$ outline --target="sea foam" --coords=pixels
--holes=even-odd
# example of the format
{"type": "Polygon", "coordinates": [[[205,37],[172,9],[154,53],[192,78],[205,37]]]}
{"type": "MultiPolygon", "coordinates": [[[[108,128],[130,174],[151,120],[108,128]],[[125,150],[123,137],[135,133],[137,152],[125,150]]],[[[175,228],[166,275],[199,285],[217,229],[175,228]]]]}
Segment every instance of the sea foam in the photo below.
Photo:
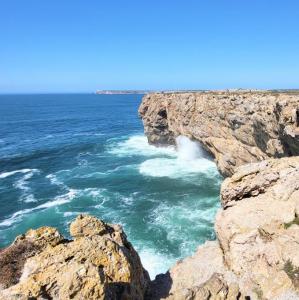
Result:
{"type": "Polygon", "coordinates": [[[147,138],[143,135],[135,135],[128,138],[127,140],[115,143],[110,144],[108,148],[108,152],[117,156],[154,156],[163,155],[172,156],[176,156],[175,148],[171,146],[167,147],[156,147],[152,145],[148,144],[147,138]]]}
{"type": "Polygon", "coordinates": [[[207,158],[199,143],[192,141],[188,138],[184,136],[180,136],[176,138],[177,150],[174,156],[169,158],[161,157],[157,158],[149,159],[145,161],[139,166],[139,170],[142,175],[154,177],[162,177],[179,178],[183,178],[189,175],[204,173],[207,175],[214,176],[218,174],[216,166],[214,162],[207,158]]]}
{"type": "Polygon", "coordinates": [[[53,201],[49,201],[47,202],[32,208],[25,209],[18,211],[13,214],[8,218],[0,222],[0,227],[6,227],[10,226],[15,223],[21,221],[24,215],[26,215],[35,211],[41,210],[60,205],[70,202],[76,195],[78,191],[74,189],[70,189],[68,193],[55,197],[53,201]]]}
{"type": "Polygon", "coordinates": [[[21,169],[19,170],[18,170],[7,172],[0,173],[0,179],[2,179],[13,175],[19,173],[24,173],[22,174],[38,172],[38,170],[36,169],[21,169]]]}
{"type": "Polygon", "coordinates": [[[136,248],[140,257],[143,267],[147,270],[149,274],[151,279],[154,280],[156,275],[162,273],[166,273],[170,266],[174,264],[176,260],[175,258],[162,253],[159,253],[156,249],[141,247],[143,248],[138,248],[138,245],[136,248]]]}

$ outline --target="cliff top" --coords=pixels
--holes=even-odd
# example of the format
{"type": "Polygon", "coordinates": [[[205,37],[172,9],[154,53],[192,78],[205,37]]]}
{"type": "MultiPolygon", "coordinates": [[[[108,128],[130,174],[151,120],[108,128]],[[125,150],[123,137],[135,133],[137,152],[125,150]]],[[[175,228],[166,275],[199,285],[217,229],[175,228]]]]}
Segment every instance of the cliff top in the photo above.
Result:
{"type": "Polygon", "coordinates": [[[233,94],[263,94],[261,95],[268,94],[282,94],[295,95],[299,95],[299,89],[275,89],[271,90],[253,89],[227,89],[223,90],[177,90],[157,91],[148,92],[151,94],[187,94],[191,93],[200,94],[228,94],[226,93],[233,94]]]}

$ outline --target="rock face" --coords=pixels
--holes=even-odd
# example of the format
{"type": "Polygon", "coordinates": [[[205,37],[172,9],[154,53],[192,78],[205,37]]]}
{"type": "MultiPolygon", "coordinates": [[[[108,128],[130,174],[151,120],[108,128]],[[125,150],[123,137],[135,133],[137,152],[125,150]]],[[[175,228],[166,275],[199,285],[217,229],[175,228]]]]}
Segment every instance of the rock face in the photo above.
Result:
{"type": "Polygon", "coordinates": [[[176,264],[165,277],[159,276],[153,284],[157,289],[161,286],[160,297],[157,293],[152,295],[152,299],[158,299],[162,298],[171,299],[269,299],[299,299],[299,161],[299,157],[289,157],[291,158],[272,159],[239,167],[234,175],[224,181],[221,191],[221,199],[223,208],[219,210],[216,217],[215,226],[217,241],[207,243],[199,248],[195,254],[176,264]],[[166,280],[171,284],[163,285],[166,280]]]}
{"type": "Polygon", "coordinates": [[[224,254],[226,264],[239,278],[240,287],[245,291],[258,291],[266,299],[271,299],[289,290],[299,289],[299,228],[298,224],[299,208],[299,157],[289,157],[291,158],[274,159],[240,167],[232,177],[225,180],[222,186],[221,199],[224,208],[217,215],[215,225],[217,236],[224,254]],[[294,270],[289,271],[290,267],[294,270]]]}
{"type": "Polygon", "coordinates": [[[174,144],[177,135],[184,135],[201,142],[204,147],[214,156],[220,172],[226,176],[232,175],[235,168],[247,163],[255,162],[269,158],[276,158],[288,156],[299,155],[299,94],[270,93],[272,92],[212,92],[190,93],[158,93],[145,95],[138,111],[143,121],[144,127],[149,143],[157,145],[174,144]]]}
{"type": "Polygon", "coordinates": [[[184,135],[200,141],[214,156],[222,174],[232,176],[224,181],[221,188],[221,205],[215,220],[216,241],[210,241],[199,247],[194,255],[176,263],[166,274],[159,274],[152,283],[142,266],[138,255],[127,239],[120,226],[107,224],[93,217],[80,215],[70,226],[70,233],[74,240],[66,240],[55,228],[47,227],[28,231],[25,235],[19,236],[10,247],[0,250],[0,299],[129,299],[212,300],[299,300],[299,155],[299,124],[298,95],[278,94],[257,92],[253,93],[211,93],[155,94],[145,96],[139,110],[149,142],[156,145],[174,144],[176,136],[184,135]]]}
{"type": "Polygon", "coordinates": [[[2,289],[0,293],[0,299],[142,299],[149,283],[149,276],[142,266],[138,255],[132,246],[127,240],[125,235],[120,226],[116,225],[109,225],[93,217],[80,215],[70,226],[70,232],[74,240],[65,240],[55,228],[43,227],[37,230],[30,230],[26,235],[18,237],[14,243],[0,253],[1,274],[5,269],[9,275],[2,274],[0,278],[2,289]],[[17,264],[17,270],[12,268],[15,263],[20,257],[22,262],[17,264]],[[25,254],[21,254],[20,248],[24,250],[25,254]],[[14,257],[15,261],[10,260],[14,257]]]}
{"type": "Polygon", "coordinates": [[[127,299],[212,300],[292,300],[299,299],[299,157],[287,157],[248,164],[237,168],[235,174],[223,182],[221,190],[221,198],[222,208],[218,211],[215,223],[217,241],[210,241],[199,247],[194,255],[176,263],[167,273],[158,275],[154,281],[150,282],[147,272],[143,269],[138,255],[128,241],[120,226],[107,224],[93,217],[80,215],[70,226],[70,232],[73,240],[65,240],[55,228],[47,227],[29,231],[24,235],[18,237],[12,245],[0,252],[1,283],[0,299],[127,299]]]}

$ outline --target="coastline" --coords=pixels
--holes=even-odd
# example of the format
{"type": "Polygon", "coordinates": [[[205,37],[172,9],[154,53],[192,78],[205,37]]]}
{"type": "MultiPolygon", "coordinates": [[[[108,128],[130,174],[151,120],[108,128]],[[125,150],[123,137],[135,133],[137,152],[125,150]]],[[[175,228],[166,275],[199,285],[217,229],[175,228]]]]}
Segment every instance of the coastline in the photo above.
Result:
{"type": "MultiPolygon", "coordinates": [[[[221,206],[215,220],[216,240],[200,246],[194,255],[176,263],[167,273],[158,275],[152,282],[140,271],[142,267],[138,260],[127,257],[130,268],[137,277],[131,275],[127,276],[128,289],[124,288],[117,298],[126,294],[134,298],[138,289],[137,299],[250,299],[298,299],[299,241],[298,217],[299,213],[299,167],[297,106],[299,97],[296,93],[291,95],[259,92],[241,93],[216,92],[218,93],[175,93],[163,94],[157,93],[144,96],[139,112],[144,122],[145,132],[151,145],[162,146],[175,144],[175,137],[182,135],[199,142],[214,156],[219,169],[226,178],[221,187],[221,206]]],[[[37,297],[44,293],[44,281],[52,278],[46,288],[47,294],[51,296],[65,292],[56,282],[66,283],[62,277],[51,272],[43,277],[38,276],[35,269],[26,268],[26,275],[22,276],[19,283],[11,285],[0,293],[13,299],[14,295],[20,295],[26,291],[37,297]],[[31,278],[38,278],[35,286],[29,285],[31,278]]],[[[58,249],[65,247],[60,238],[52,244],[52,232],[46,242],[47,247],[24,261],[25,266],[40,264],[43,254],[55,260],[58,249]]],[[[93,220],[90,225],[76,226],[80,234],[74,233],[74,240],[69,245],[74,245],[77,238],[100,239],[107,238],[98,229],[97,221],[93,220]]],[[[107,283],[114,283],[114,288],[120,289],[119,278],[112,278],[109,274],[109,268],[116,266],[112,262],[101,269],[105,280],[98,279],[95,284],[103,295],[108,295],[107,283]]],[[[104,253],[107,257],[121,253],[122,249],[117,247],[104,253]]],[[[117,234],[110,236],[119,243],[129,243],[117,234]]],[[[73,276],[78,276],[77,269],[73,269],[67,264],[66,269],[73,276]]],[[[36,233],[25,234],[25,240],[29,237],[34,244],[36,233]]],[[[76,288],[81,292],[88,292],[76,281],[76,288]]],[[[23,237],[19,237],[13,245],[8,248],[14,252],[15,246],[23,237]]],[[[113,230],[121,232],[114,224],[113,230]]],[[[92,299],[100,294],[90,294],[92,299]]],[[[75,258],[71,257],[68,261],[73,262],[75,258]]],[[[61,237],[56,232],[54,237],[61,237]]],[[[84,220],[90,217],[79,217],[84,220]]]]}

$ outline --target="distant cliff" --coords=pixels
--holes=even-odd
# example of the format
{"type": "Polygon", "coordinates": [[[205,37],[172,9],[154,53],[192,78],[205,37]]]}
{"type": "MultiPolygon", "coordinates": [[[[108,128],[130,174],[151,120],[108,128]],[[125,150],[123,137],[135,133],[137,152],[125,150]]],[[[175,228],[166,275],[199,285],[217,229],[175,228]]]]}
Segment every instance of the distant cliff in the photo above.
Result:
{"type": "Polygon", "coordinates": [[[201,142],[204,147],[214,156],[220,172],[226,176],[232,175],[236,167],[246,163],[255,162],[272,157],[276,158],[295,155],[299,155],[299,92],[287,93],[263,91],[242,91],[226,92],[216,92],[176,93],[157,93],[145,95],[139,109],[139,113],[143,121],[144,127],[149,143],[158,145],[174,144],[176,135],[184,135],[201,142]]]}
{"type": "Polygon", "coordinates": [[[97,89],[96,94],[104,94],[106,95],[121,94],[119,95],[124,94],[146,94],[152,91],[142,90],[98,90],[97,89]]]}

